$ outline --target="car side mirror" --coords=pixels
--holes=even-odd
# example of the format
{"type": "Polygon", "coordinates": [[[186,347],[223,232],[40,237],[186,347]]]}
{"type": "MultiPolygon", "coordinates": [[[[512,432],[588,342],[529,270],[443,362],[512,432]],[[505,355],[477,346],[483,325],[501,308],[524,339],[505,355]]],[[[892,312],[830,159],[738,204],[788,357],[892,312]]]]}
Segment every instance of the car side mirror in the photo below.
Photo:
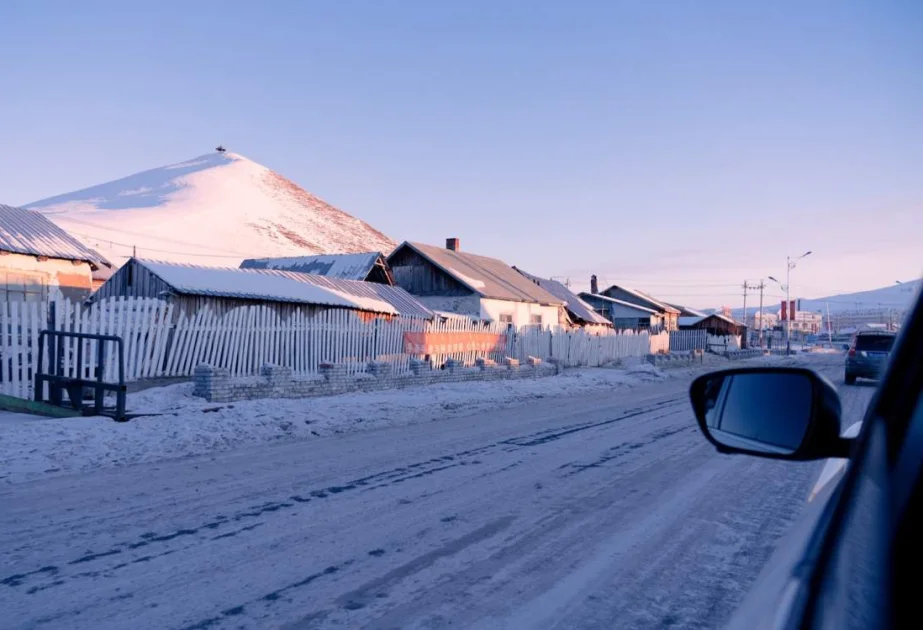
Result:
{"type": "Polygon", "coordinates": [[[720,453],[740,453],[775,459],[806,460],[848,457],[853,440],[840,437],[841,406],[836,389],[831,382],[811,370],[802,368],[762,367],[733,369],[706,374],[693,381],[690,390],[691,401],[700,429],[720,453]]]}

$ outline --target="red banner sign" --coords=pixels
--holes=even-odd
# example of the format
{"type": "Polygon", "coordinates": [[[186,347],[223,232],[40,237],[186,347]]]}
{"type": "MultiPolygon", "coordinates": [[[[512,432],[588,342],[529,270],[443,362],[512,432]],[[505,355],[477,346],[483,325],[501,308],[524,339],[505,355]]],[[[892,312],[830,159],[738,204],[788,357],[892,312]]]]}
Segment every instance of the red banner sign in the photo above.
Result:
{"type": "Polygon", "coordinates": [[[447,354],[472,351],[481,352],[503,352],[506,348],[506,336],[503,334],[480,332],[404,332],[404,353],[417,355],[430,354],[447,354]]]}

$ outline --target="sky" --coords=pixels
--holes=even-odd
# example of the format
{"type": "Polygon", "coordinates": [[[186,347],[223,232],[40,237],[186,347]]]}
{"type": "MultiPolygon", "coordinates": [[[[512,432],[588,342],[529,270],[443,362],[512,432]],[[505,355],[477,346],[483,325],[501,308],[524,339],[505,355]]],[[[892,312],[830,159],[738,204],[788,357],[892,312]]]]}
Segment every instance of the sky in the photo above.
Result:
{"type": "MultiPolygon", "coordinates": [[[[918,278],[923,265],[923,2],[907,1],[695,2],[468,0],[459,3],[410,0],[132,2],[8,0],[0,3],[0,203],[20,205],[207,153],[219,143],[272,169],[394,238],[442,244],[447,236],[460,237],[463,250],[502,258],[532,273],[570,280],[574,289],[585,289],[593,272],[606,282],[637,286],[665,299],[695,306],[741,305],[743,282],[785,276],[786,257],[813,251],[791,274],[792,295],[812,297],[873,288],[918,278]]],[[[775,300],[783,293],[775,284],[766,295],[775,300]]]]}

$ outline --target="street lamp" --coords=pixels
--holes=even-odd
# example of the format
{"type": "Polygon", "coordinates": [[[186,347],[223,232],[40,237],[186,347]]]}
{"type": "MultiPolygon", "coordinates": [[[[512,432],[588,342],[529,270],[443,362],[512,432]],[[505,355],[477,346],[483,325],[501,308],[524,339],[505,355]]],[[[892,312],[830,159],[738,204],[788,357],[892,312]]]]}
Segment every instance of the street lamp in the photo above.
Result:
{"type": "Polygon", "coordinates": [[[791,323],[793,314],[790,308],[790,271],[796,267],[798,261],[813,253],[809,250],[800,256],[794,259],[789,256],[786,257],[787,265],[786,283],[784,285],[772,276],[769,276],[769,279],[779,284],[786,294],[786,309],[789,311],[786,320],[786,354],[790,354],[791,323]]]}

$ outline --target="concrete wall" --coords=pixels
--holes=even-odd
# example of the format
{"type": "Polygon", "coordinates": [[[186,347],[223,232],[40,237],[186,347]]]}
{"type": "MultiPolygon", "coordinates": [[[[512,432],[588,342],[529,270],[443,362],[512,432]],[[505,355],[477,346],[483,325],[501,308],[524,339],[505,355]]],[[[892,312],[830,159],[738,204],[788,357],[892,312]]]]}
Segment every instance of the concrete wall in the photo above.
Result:
{"type": "Polygon", "coordinates": [[[82,300],[89,296],[92,291],[92,271],[89,263],[57,259],[39,260],[37,256],[11,253],[1,253],[0,258],[0,272],[4,286],[18,282],[17,275],[25,276],[33,286],[40,284],[45,288],[43,293],[45,299],[56,299],[60,298],[82,300]]]}
{"type": "Polygon", "coordinates": [[[346,374],[346,366],[341,364],[325,364],[321,366],[322,376],[312,379],[293,379],[291,368],[264,364],[260,378],[230,379],[227,368],[217,368],[207,365],[199,365],[195,370],[193,395],[202,397],[211,402],[228,402],[267,398],[304,398],[444,383],[535,378],[559,374],[563,369],[557,364],[536,362],[522,367],[516,360],[508,360],[502,367],[480,359],[478,367],[466,368],[450,360],[445,370],[431,370],[428,363],[414,360],[411,364],[412,374],[408,376],[395,376],[389,363],[370,363],[366,373],[351,375],[346,374]]]}
{"type": "Polygon", "coordinates": [[[531,325],[531,315],[541,315],[543,326],[555,326],[559,324],[560,313],[561,307],[553,306],[546,306],[530,303],[481,298],[480,303],[480,316],[495,321],[499,322],[501,314],[512,315],[513,319],[512,323],[517,327],[531,325]]]}

